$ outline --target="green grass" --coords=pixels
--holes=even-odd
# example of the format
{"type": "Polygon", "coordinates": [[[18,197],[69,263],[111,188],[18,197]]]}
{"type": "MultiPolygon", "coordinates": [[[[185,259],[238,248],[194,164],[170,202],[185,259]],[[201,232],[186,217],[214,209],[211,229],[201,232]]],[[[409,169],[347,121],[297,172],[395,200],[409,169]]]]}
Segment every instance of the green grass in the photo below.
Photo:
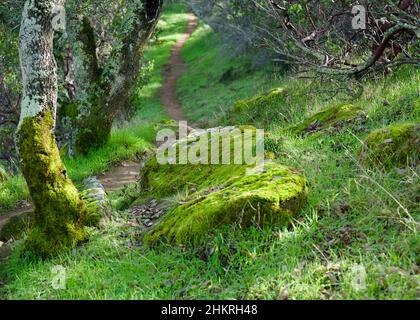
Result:
{"type": "Polygon", "coordinates": [[[251,57],[247,56],[231,57],[226,50],[222,50],[221,40],[215,35],[209,27],[201,24],[183,48],[183,57],[189,66],[187,71],[178,84],[177,90],[182,103],[184,112],[189,120],[203,127],[216,124],[219,117],[224,117],[227,110],[232,106],[235,101],[266,90],[270,88],[276,83],[280,83],[272,67],[268,66],[259,67],[258,70],[253,66],[251,57]]]}
{"type": "MultiPolygon", "coordinates": [[[[220,41],[207,27],[200,26],[182,52],[190,67],[177,88],[189,120],[202,124],[225,124],[234,121],[249,121],[246,114],[243,119],[230,117],[234,101],[265,92],[275,87],[284,87],[288,93],[285,102],[292,113],[292,123],[273,122],[263,116],[252,120],[254,124],[268,131],[267,146],[283,164],[302,168],[309,182],[309,203],[289,230],[276,228],[237,230],[227,228],[213,232],[206,248],[196,249],[173,247],[148,248],[141,244],[141,231],[126,224],[126,212],[118,213],[119,219],[105,230],[93,230],[90,242],[73,251],[44,262],[18,257],[21,242],[17,242],[13,256],[1,267],[0,276],[6,284],[0,291],[0,298],[11,299],[274,299],[418,299],[420,248],[418,233],[420,181],[418,168],[399,169],[386,172],[373,169],[367,170],[360,166],[356,156],[359,147],[369,131],[394,123],[420,121],[420,105],[419,94],[420,72],[407,67],[387,78],[384,82],[368,83],[362,96],[351,99],[343,95],[332,97],[319,91],[321,87],[305,80],[273,77],[272,69],[252,70],[249,57],[235,58],[223,54],[220,41]],[[349,102],[364,110],[368,116],[365,124],[345,126],[338,132],[325,131],[304,137],[297,136],[287,131],[288,127],[321,110],[335,105],[349,102]],[[51,285],[52,277],[51,268],[57,265],[65,266],[67,281],[66,290],[54,290],[51,285]],[[358,280],[365,285],[359,290],[353,283],[358,280]]],[[[151,83],[138,92],[141,118],[158,120],[166,117],[156,94],[161,84],[161,69],[168,57],[170,46],[179,34],[171,35],[173,31],[181,32],[186,24],[181,6],[165,12],[161,25],[168,27],[162,34],[163,42],[154,46],[148,53],[148,59],[154,61],[155,67],[151,83]],[[176,27],[167,22],[172,20],[176,27]]]]}

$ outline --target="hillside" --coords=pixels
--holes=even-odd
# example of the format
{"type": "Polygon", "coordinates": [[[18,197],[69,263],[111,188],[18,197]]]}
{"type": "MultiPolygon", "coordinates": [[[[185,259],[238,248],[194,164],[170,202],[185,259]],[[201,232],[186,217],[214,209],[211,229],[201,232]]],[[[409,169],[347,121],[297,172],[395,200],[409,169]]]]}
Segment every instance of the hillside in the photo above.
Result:
{"type": "MultiPolygon", "coordinates": [[[[262,64],[254,60],[252,52],[233,56],[215,32],[202,21],[182,48],[182,55],[187,67],[176,87],[182,110],[191,127],[206,128],[221,126],[250,126],[265,130],[265,146],[266,156],[286,168],[275,175],[294,174],[290,179],[306,178],[307,196],[289,225],[267,224],[250,224],[247,229],[227,224],[205,233],[198,246],[186,243],[146,245],[143,237],[147,231],[134,217],[139,210],[154,208],[153,201],[166,204],[162,210],[171,210],[192,200],[194,194],[204,190],[223,189],[224,182],[245,168],[213,169],[208,171],[192,166],[168,170],[149,162],[143,170],[157,170],[149,175],[165,180],[160,184],[154,184],[149,193],[139,188],[143,181],[109,194],[113,207],[112,220],[100,229],[89,228],[89,242],[49,260],[41,261],[18,255],[23,242],[22,235],[12,244],[13,253],[0,264],[0,299],[321,299],[418,299],[420,243],[418,233],[420,210],[419,146],[420,142],[420,72],[412,67],[405,67],[381,80],[366,83],[362,94],[334,94],[335,87],[320,84],[314,79],[302,79],[289,73],[282,65],[262,64]],[[58,264],[66,269],[66,290],[54,290],[51,286],[51,269],[58,264]]],[[[144,154],[152,149],[155,132],[171,123],[159,96],[172,47],[187,29],[188,16],[183,5],[167,5],[158,27],[158,38],[151,43],[145,57],[153,66],[148,83],[137,90],[134,99],[138,108],[135,119],[114,129],[109,144],[84,157],[66,160],[70,175],[79,185],[84,178],[106,171],[121,161],[143,159],[144,154]]],[[[0,185],[1,209],[9,210],[28,197],[22,177],[16,175],[0,185]]],[[[204,206],[199,213],[211,211],[204,206]]],[[[236,182],[236,187],[240,189],[242,181],[236,182]]],[[[215,207],[224,205],[213,201],[215,207]]]]}

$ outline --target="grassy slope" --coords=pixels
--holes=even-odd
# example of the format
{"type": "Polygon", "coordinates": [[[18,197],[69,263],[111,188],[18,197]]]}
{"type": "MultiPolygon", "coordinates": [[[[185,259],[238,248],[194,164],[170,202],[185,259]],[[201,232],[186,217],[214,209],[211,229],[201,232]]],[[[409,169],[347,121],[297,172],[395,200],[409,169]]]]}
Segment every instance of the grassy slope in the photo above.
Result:
{"type": "MultiPolygon", "coordinates": [[[[92,239],[89,244],[47,262],[36,262],[19,258],[15,255],[1,268],[6,284],[1,291],[5,298],[74,298],[101,299],[234,298],[288,298],[292,299],[325,298],[416,298],[418,284],[419,242],[417,234],[409,229],[413,226],[399,206],[406,208],[418,219],[418,205],[414,201],[420,179],[412,171],[388,174],[363,171],[354,159],[355,150],[366,133],[356,137],[350,132],[345,131],[337,135],[318,135],[303,139],[283,134],[281,123],[266,126],[272,133],[273,147],[283,163],[303,168],[310,183],[310,203],[291,229],[287,230],[266,229],[262,230],[253,229],[234,234],[228,229],[224,237],[210,239],[209,246],[214,246],[215,252],[208,260],[202,260],[197,252],[175,248],[165,247],[155,250],[135,245],[139,238],[134,229],[117,223],[105,231],[92,231],[92,239]],[[56,291],[51,288],[51,267],[62,264],[67,270],[67,289],[56,291]],[[363,265],[366,271],[366,289],[357,291],[351,282],[364,274],[357,273],[357,265],[363,265]]],[[[253,95],[274,86],[292,86],[296,94],[289,99],[290,107],[296,106],[296,120],[301,120],[304,115],[338,102],[341,98],[326,102],[322,96],[300,96],[309,87],[301,81],[273,80],[263,72],[248,74],[244,72],[228,83],[219,83],[218,79],[231,67],[248,70],[246,59],[239,61],[218,55],[218,39],[203,28],[198,30],[183,52],[191,67],[178,87],[186,112],[192,121],[204,123],[230,122],[228,110],[236,99],[253,95]],[[225,112],[222,117],[214,116],[222,107],[225,112]]],[[[402,120],[419,121],[411,107],[418,102],[419,74],[408,70],[388,80],[387,86],[369,85],[363,97],[354,102],[370,111],[369,129],[402,120]],[[381,101],[388,98],[391,107],[383,109],[381,101]]],[[[157,72],[150,86],[140,92],[144,99],[142,110],[149,117],[162,116],[161,107],[154,94],[161,81],[157,72]]],[[[158,57],[157,61],[165,62],[169,48],[162,44],[162,50],[154,48],[149,57],[158,57]]],[[[172,7],[172,14],[163,18],[182,19],[172,7]]],[[[265,121],[257,119],[263,126],[265,121]]],[[[168,33],[173,26],[168,25],[168,33]]]]}
{"type": "Polygon", "coordinates": [[[190,66],[188,71],[180,81],[178,88],[178,93],[183,103],[184,112],[191,122],[196,122],[203,127],[217,123],[216,117],[224,117],[227,110],[237,99],[245,98],[258,92],[263,92],[279,82],[272,72],[271,68],[263,67],[258,68],[253,66],[252,59],[248,56],[241,56],[233,57],[226,56],[226,52],[220,50],[222,44],[219,38],[213,33],[209,27],[201,24],[183,48],[183,57],[190,66]]]}
{"type": "MultiPolygon", "coordinates": [[[[382,82],[366,84],[364,92],[359,98],[350,99],[340,94],[332,98],[327,94],[321,94],[319,88],[308,81],[292,79],[272,79],[269,72],[265,77],[258,71],[251,76],[243,75],[227,85],[219,81],[221,75],[231,68],[244,63],[225,55],[222,59],[216,57],[218,46],[211,46],[209,39],[217,42],[217,38],[204,27],[195,33],[193,39],[185,49],[184,54],[190,65],[189,71],[180,83],[178,90],[191,120],[199,121],[202,116],[210,124],[237,124],[238,118],[232,119],[230,112],[234,101],[245,96],[253,96],[267,90],[266,85],[268,80],[269,88],[283,87],[287,94],[285,108],[292,111],[292,118],[295,123],[318,111],[341,103],[351,103],[363,109],[368,114],[368,120],[359,134],[345,128],[338,134],[321,134],[303,138],[294,136],[283,130],[290,124],[273,122],[263,116],[253,119],[253,124],[270,132],[269,149],[274,151],[282,163],[304,169],[310,185],[310,199],[300,226],[295,230],[287,234],[293,240],[284,246],[283,241],[274,241],[272,247],[254,262],[258,266],[243,273],[245,283],[247,278],[260,277],[261,284],[253,287],[256,291],[251,297],[276,298],[280,289],[287,288],[291,298],[415,298],[418,281],[419,241],[414,220],[418,221],[420,214],[418,198],[420,180],[417,172],[410,170],[387,173],[363,170],[356,160],[357,149],[369,131],[391,124],[402,122],[420,122],[420,72],[407,67],[382,82]],[[367,272],[367,289],[356,292],[350,287],[352,267],[362,264],[367,272]],[[188,113],[201,98],[206,105],[198,111],[188,113]],[[264,261],[269,261],[261,272],[258,268],[264,266],[264,261]],[[211,47],[210,54],[202,54],[211,47]]],[[[250,121],[245,114],[242,123],[250,121]]]]}

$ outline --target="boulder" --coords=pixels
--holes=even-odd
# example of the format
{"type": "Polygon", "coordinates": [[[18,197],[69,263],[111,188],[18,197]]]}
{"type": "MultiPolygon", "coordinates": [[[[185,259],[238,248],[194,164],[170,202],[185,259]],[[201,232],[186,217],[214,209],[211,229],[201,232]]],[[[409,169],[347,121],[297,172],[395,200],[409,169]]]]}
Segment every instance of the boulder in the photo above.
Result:
{"type": "MultiPolygon", "coordinates": [[[[282,165],[271,160],[260,162],[257,166],[245,164],[212,165],[200,164],[159,164],[154,156],[146,163],[141,173],[140,184],[143,197],[149,196],[159,200],[168,197],[180,199],[144,237],[144,242],[151,245],[163,242],[175,244],[188,244],[199,245],[209,233],[225,225],[237,225],[244,228],[254,225],[270,225],[287,226],[290,222],[292,217],[297,216],[306,203],[307,197],[307,184],[304,176],[299,170],[282,165]]],[[[207,134],[215,128],[206,130],[207,134]]],[[[240,132],[250,127],[243,127],[240,132]]],[[[189,147],[195,144],[189,143],[189,147]]]]}
{"type": "Polygon", "coordinates": [[[286,99],[287,97],[287,93],[285,89],[281,88],[277,88],[264,94],[255,96],[248,99],[238,100],[234,105],[229,118],[238,123],[252,122],[256,119],[265,123],[271,123],[274,121],[291,121],[291,114],[289,106],[286,99]]]}
{"type": "Polygon", "coordinates": [[[84,180],[84,189],[82,195],[85,201],[86,201],[91,212],[95,214],[96,213],[100,216],[102,220],[110,218],[112,210],[111,204],[108,198],[105,190],[102,184],[97,177],[91,177],[84,180]]]}
{"type": "Polygon", "coordinates": [[[356,122],[365,122],[366,116],[361,109],[350,104],[346,105],[340,105],[328,108],[317,113],[304,120],[291,128],[291,131],[296,134],[306,136],[318,132],[330,129],[334,131],[335,130],[339,130],[343,127],[356,122]]]}
{"type": "Polygon", "coordinates": [[[372,168],[376,167],[384,169],[389,169],[393,167],[400,168],[410,166],[417,166],[420,162],[420,124],[406,123],[397,124],[371,132],[365,140],[363,145],[358,153],[360,161],[367,167],[372,168]]]}

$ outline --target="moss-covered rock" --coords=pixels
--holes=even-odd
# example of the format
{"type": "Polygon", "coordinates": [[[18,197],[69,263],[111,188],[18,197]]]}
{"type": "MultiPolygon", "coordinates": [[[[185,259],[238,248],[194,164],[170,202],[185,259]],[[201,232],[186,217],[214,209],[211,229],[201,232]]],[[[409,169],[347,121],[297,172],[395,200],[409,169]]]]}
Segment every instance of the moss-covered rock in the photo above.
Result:
{"type": "MultiPolygon", "coordinates": [[[[230,164],[224,165],[205,165],[199,164],[195,165],[187,164],[180,164],[162,165],[158,163],[157,158],[153,153],[144,164],[140,173],[140,186],[142,191],[152,195],[157,198],[166,197],[184,191],[186,187],[198,189],[222,184],[230,178],[242,170],[243,165],[234,164],[234,151],[233,153],[234,142],[231,140],[229,149],[230,155],[230,164]]],[[[196,132],[191,132],[186,140],[187,152],[189,152],[201,135],[196,132]]],[[[231,132],[238,130],[243,134],[247,129],[255,133],[256,128],[252,126],[239,126],[237,127],[230,127],[224,128],[231,132]]],[[[216,129],[222,128],[210,128],[204,133],[209,135],[209,151],[211,147],[211,134],[216,129]]],[[[176,163],[179,163],[179,147],[177,147],[176,154],[176,163]]],[[[211,163],[211,152],[208,152],[208,163],[211,163]]],[[[222,160],[222,151],[219,155],[220,164],[222,160]]],[[[218,146],[222,149],[222,138],[218,146]]]]}
{"type": "Polygon", "coordinates": [[[157,162],[156,157],[152,157],[145,165],[142,171],[140,183],[142,191],[146,195],[159,199],[177,194],[181,196],[182,201],[165,215],[162,220],[145,236],[144,241],[148,244],[157,244],[161,242],[199,245],[208,234],[222,226],[236,224],[243,228],[253,225],[264,225],[277,224],[281,226],[287,226],[293,216],[297,215],[306,202],[307,194],[307,188],[306,181],[302,173],[295,169],[284,166],[271,161],[266,161],[257,166],[243,164],[215,165],[170,164],[162,165],[157,162]]]}
{"type": "Polygon", "coordinates": [[[317,113],[304,120],[291,128],[292,132],[299,135],[307,135],[321,131],[329,129],[334,129],[339,130],[343,127],[351,123],[354,123],[358,121],[363,122],[365,119],[365,114],[361,109],[350,104],[345,105],[340,105],[328,108],[317,113]]]}
{"type": "Polygon", "coordinates": [[[364,165],[371,168],[376,167],[388,169],[394,167],[417,166],[420,162],[420,124],[403,123],[376,130],[369,134],[365,141],[363,146],[359,151],[359,158],[364,165]]]}
{"type": "Polygon", "coordinates": [[[285,91],[283,88],[276,88],[265,94],[261,95],[255,96],[251,98],[237,101],[234,106],[233,111],[236,112],[241,112],[245,111],[249,109],[259,108],[263,108],[273,104],[282,103],[285,91]]]}
{"type": "Polygon", "coordinates": [[[273,163],[266,163],[262,169],[246,173],[246,168],[236,176],[227,181],[224,185],[206,192],[201,192],[194,195],[193,199],[179,206],[172,211],[149,233],[145,237],[144,241],[149,244],[155,244],[161,242],[198,245],[211,232],[219,227],[229,224],[236,224],[242,228],[252,225],[268,225],[275,224],[287,226],[293,216],[299,212],[306,202],[307,192],[306,182],[301,173],[290,168],[273,163]]]}
{"type": "Polygon", "coordinates": [[[287,96],[287,92],[282,88],[278,88],[262,95],[255,96],[251,98],[237,101],[234,105],[229,118],[238,123],[248,122],[252,122],[257,119],[265,123],[270,123],[274,121],[289,121],[291,118],[291,114],[286,100],[287,96]]]}

